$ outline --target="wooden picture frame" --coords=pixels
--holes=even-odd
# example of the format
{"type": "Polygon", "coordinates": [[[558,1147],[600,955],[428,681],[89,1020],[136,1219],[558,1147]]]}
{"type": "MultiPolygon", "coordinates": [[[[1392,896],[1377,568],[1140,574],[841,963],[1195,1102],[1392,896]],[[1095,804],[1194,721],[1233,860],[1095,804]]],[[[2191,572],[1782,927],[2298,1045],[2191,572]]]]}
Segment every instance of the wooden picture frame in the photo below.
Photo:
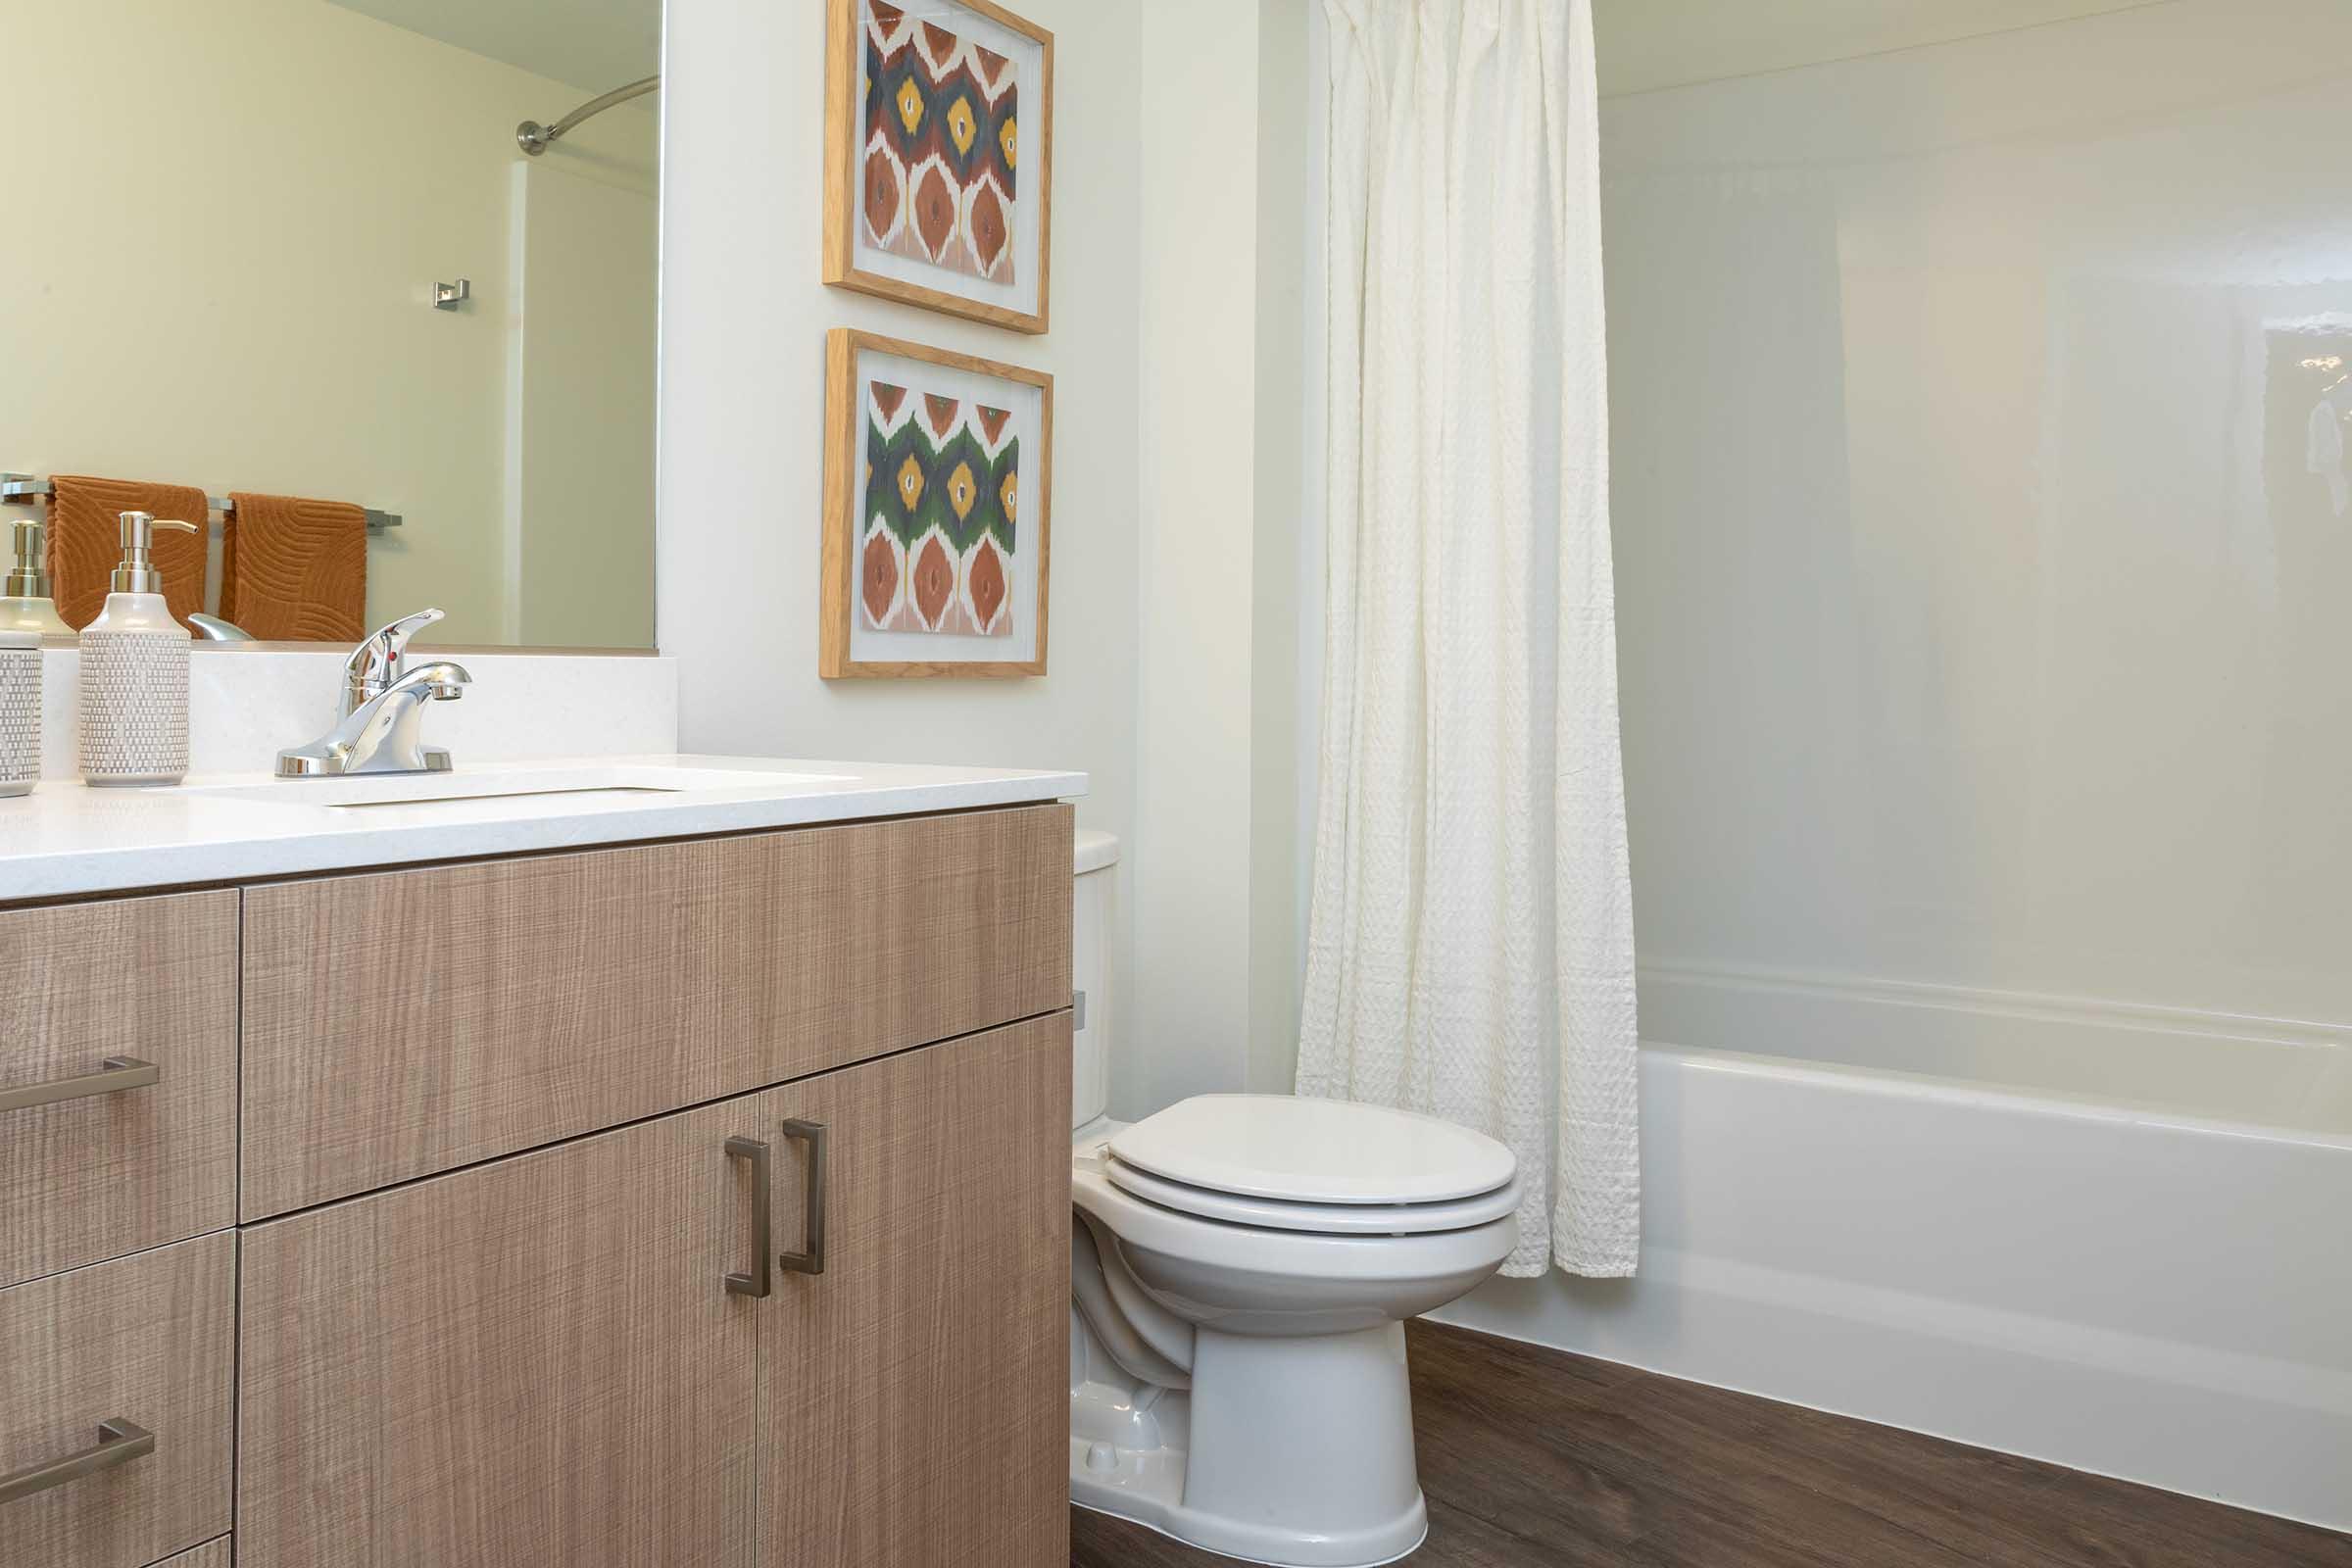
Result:
{"type": "MultiPolygon", "coordinates": [[[[1044,333],[1049,325],[1054,37],[1050,31],[988,0],[828,0],[825,170],[822,222],[822,279],[825,283],[1026,333],[1044,333]],[[909,171],[900,156],[906,149],[868,144],[866,110],[868,49],[890,18],[917,31],[942,9],[974,18],[973,37],[950,34],[939,24],[890,57],[927,66],[933,36],[950,37],[968,83],[983,62],[1002,62],[1004,90],[1021,97],[998,117],[983,104],[977,128],[969,107],[984,94],[937,111],[960,161],[978,154],[968,187],[943,163],[922,162],[909,171]],[[934,260],[919,215],[937,215],[947,261],[934,260]],[[1002,154],[1001,172],[1017,186],[1011,193],[989,194],[987,163],[1002,154]],[[877,243],[868,220],[870,202],[890,209],[889,240],[877,243]],[[1001,262],[983,250],[1002,232],[1001,262]]],[[[934,121],[926,95],[902,79],[901,90],[913,94],[906,115],[907,137],[934,121]]]]}
{"type": "Polygon", "coordinates": [[[1047,669],[1053,433],[1053,376],[1045,372],[846,327],[827,333],[818,671],[825,679],[962,676],[996,678],[1043,675],[1047,669]],[[912,442],[896,470],[872,460],[912,442]],[[991,472],[974,477],[971,464],[997,465],[991,472]]]}

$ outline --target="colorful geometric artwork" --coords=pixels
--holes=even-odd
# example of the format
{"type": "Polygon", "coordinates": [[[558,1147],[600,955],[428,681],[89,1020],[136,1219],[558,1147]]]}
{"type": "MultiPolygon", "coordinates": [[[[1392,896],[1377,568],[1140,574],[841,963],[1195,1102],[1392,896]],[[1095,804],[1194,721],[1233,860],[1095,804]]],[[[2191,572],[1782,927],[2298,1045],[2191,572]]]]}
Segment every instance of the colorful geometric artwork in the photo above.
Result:
{"type": "Polygon", "coordinates": [[[1019,483],[1019,443],[1008,412],[972,401],[912,392],[901,385],[867,382],[863,413],[865,458],[860,538],[857,550],[858,597],[862,623],[872,630],[1009,637],[1013,632],[1012,591],[1019,483]]]}
{"type": "MultiPolygon", "coordinates": [[[[826,333],[818,673],[823,679],[1020,678],[1044,675],[1047,668],[1054,439],[1054,376],[1040,370],[846,327],[826,333]]],[[[846,4],[833,14],[846,31],[851,14],[846,4]]]]}
{"type": "Polygon", "coordinates": [[[866,242],[884,251],[992,282],[1014,282],[1014,210],[1018,154],[1018,97],[1014,62],[881,0],[863,0],[863,220],[866,242]]]}

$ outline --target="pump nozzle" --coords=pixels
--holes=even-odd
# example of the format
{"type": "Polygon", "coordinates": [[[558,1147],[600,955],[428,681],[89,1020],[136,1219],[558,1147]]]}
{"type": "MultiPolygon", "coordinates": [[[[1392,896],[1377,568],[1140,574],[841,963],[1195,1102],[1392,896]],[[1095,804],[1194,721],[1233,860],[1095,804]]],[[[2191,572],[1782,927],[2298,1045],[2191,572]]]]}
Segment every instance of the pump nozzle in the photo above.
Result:
{"type": "Polygon", "coordinates": [[[29,518],[14,520],[11,529],[13,540],[12,559],[4,584],[0,582],[0,597],[48,598],[51,593],[45,559],[45,532],[42,522],[29,518]]]}
{"type": "Polygon", "coordinates": [[[144,512],[123,512],[119,514],[122,560],[111,576],[111,591],[117,593],[160,594],[163,590],[163,575],[153,564],[151,557],[153,531],[160,528],[194,533],[199,531],[198,524],[178,519],[159,519],[144,512]]]}

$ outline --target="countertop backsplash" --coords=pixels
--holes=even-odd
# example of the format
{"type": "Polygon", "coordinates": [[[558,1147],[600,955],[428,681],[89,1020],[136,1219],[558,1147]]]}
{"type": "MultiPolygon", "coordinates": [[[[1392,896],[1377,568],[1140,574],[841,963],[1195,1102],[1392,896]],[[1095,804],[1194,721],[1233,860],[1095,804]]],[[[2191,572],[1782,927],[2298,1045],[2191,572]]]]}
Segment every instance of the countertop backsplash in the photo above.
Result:
{"type": "MultiPolygon", "coordinates": [[[[452,752],[459,765],[588,755],[662,755],[677,751],[677,679],[674,660],[663,657],[416,649],[410,657],[448,657],[466,666],[474,680],[461,701],[434,704],[426,717],[427,740],[452,752]]],[[[201,649],[192,659],[190,701],[190,775],[269,772],[278,750],[312,741],[331,726],[347,649],[201,649]]],[[[42,778],[46,781],[77,782],[77,649],[54,647],[44,650],[42,778]]]]}

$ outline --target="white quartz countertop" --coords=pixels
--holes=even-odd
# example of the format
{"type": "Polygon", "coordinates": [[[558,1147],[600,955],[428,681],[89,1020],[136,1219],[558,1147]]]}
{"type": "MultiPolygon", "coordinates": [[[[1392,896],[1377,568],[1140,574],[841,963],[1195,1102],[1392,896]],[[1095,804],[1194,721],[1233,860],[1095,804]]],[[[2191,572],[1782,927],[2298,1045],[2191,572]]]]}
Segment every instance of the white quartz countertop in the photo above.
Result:
{"type": "Polygon", "coordinates": [[[1085,774],[949,766],[650,755],[488,764],[441,773],[285,781],[259,775],[194,777],[170,789],[98,789],[52,779],[24,797],[0,799],[0,903],[495,856],[1057,800],[1085,794],[1085,774]]]}

